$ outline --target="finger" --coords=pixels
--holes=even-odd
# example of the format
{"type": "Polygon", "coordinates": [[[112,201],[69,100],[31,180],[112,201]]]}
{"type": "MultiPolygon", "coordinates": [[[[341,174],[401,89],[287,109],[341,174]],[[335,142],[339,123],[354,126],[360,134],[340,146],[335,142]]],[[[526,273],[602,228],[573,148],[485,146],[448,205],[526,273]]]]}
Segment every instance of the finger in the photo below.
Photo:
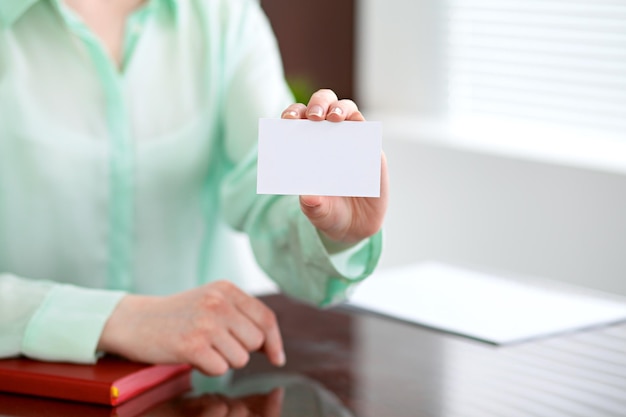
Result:
{"type": "Polygon", "coordinates": [[[389,177],[387,165],[387,161],[386,156],[384,152],[382,152],[381,157],[381,177],[380,198],[385,201],[385,205],[387,204],[389,189],[389,177]]]}
{"type": "Polygon", "coordinates": [[[330,104],[328,113],[326,119],[333,122],[338,122],[346,120],[355,121],[363,121],[365,120],[354,101],[348,99],[344,99],[330,104]]]}
{"type": "Polygon", "coordinates": [[[255,313],[252,319],[265,334],[265,341],[263,346],[263,350],[272,364],[281,367],[285,365],[286,361],[282,338],[275,314],[268,308],[258,300],[254,300],[258,305],[258,313],[255,313]]]}
{"type": "Polygon", "coordinates": [[[248,352],[258,351],[263,345],[265,340],[265,336],[252,320],[235,308],[237,313],[234,317],[230,318],[230,323],[229,325],[231,333],[248,352]]]}
{"type": "Polygon", "coordinates": [[[302,195],[304,196],[300,196],[300,202],[309,208],[315,208],[319,207],[322,203],[323,199],[323,197],[318,195],[302,195]]]}
{"type": "Polygon", "coordinates": [[[226,281],[220,281],[218,285],[222,286],[222,290],[228,293],[233,303],[239,312],[251,320],[264,336],[264,343],[263,348],[271,363],[277,366],[283,366],[285,362],[285,357],[282,340],[275,315],[269,308],[258,299],[247,294],[233,284],[226,281]]]}
{"type": "Polygon", "coordinates": [[[226,282],[220,282],[223,291],[231,297],[230,301],[222,303],[219,318],[222,328],[227,329],[238,342],[249,352],[257,351],[262,347],[265,341],[265,335],[258,327],[256,323],[251,320],[246,313],[241,311],[237,304],[248,298],[252,298],[232,283],[226,282]]]}
{"type": "Polygon", "coordinates": [[[305,215],[311,220],[315,221],[324,218],[328,216],[328,206],[324,204],[324,200],[322,196],[314,195],[305,195],[300,197],[300,202],[301,208],[305,215]]]}
{"type": "Polygon", "coordinates": [[[206,348],[198,351],[190,358],[190,362],[192,365],[203,373],[210,376],[219,376],[224,374],[229,370],[229,366],[223,356],[207,344],[206,348]]]}
{"type": "Polygon", "coordinates": [[[306,118],[306,112],[307,106],[301,103],[293,103],[282,112],[281,118],[286,119],[302,119],[306,118]]]}
{"type": "Polygon", "coordinates": [[[262,333],[264,336],[264,341],[263,348],[271,363],[277,366],[283,366],[285,363],[285,357],[282,339],[275,314],[264,304],[259,300],[244,293],[238,289],[240,293],[236,299],[235,304],[241,313],[251,320],[262,333]]]}
{"type": "Polygon", "coordinates": [[[306,113],[306,117],[310,120],[320,121],[321,120],[325,120],[330,105],[338,101],[336,94],[332,90],[326,89],[322,89],[314,93],[308,103],[306,113]]]}
{"type": "Polygon", "coordinates": [[[243,368],[248,362],[250,357],[248,352],[230,332],[226,331],[222,331],[217,334],[214,334],[212,340],[212,346],[224,359],[230,367],[237,369],[243,368]]]}
{"type": "Polygon", "coordinates": [[[341,227],[341,225],[336,216],[332,216],[332,203],[330,198],[322,196],[314,196],[306,195],[304,196],[300,196],[300,204],[302,212],[307,216],[314,226],[322,230],[329,231],[334,228],[341,227]]]}

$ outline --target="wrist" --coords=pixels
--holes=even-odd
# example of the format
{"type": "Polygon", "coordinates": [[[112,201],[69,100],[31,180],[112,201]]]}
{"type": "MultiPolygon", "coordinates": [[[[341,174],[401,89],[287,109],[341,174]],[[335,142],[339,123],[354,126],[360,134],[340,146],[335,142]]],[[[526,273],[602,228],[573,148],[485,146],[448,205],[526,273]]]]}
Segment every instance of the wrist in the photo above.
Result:
{"type": "Polygon", "coordinates": [[[362,240],[353,241],[349,242],[338,241],[330,238],[323,232],[317,229],[318,234],[322,242],[328,253],[331,255],[339,253],[349,249],[359,244],[362,240]]]}
{"type": "Polygon", "coordinates": [[[125,346],[130,343],[134,338],[132,329],[134,320],[143,306],[153,297],[141,296],[128,294],[122,298],[107,320],[100,336],[97,348],[98,351],[108,353],[124,356],[128,356],[128,348],[125,346]]]}

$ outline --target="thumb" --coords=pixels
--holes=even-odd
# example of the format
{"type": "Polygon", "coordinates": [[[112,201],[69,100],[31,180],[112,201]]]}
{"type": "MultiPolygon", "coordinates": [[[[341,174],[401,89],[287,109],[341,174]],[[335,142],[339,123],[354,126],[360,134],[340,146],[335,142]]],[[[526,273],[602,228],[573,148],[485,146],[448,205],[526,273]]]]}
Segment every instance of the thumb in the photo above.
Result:
{"type": "Polygon", "coordinates": [[[333,197],[327,196],[300,196],[300,202],[301,210],[313,225],[328,238],[334,241],[343,241],[346,233],[346,226],[349,222],[350,215],[347,210],[337,210],[343,206],[336,204],[337,200],[333,197]]]}
{"type": "Polygon", "coordinates": [[[306,196],[300,196],[300,205],[303,212],[314,224],[318,221],[324,218],[328,215],[328,207],[324,204],[324,198],[321,196],[314,196],[308,195],[306,196]]]}

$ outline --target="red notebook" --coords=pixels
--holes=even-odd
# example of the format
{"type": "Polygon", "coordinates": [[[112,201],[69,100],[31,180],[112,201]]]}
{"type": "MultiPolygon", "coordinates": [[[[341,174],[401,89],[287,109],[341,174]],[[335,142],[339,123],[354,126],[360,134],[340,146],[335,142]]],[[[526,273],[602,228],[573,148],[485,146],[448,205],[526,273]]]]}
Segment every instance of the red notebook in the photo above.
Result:
{"type": "Polygon", "coordinates": [[[7,417],[82,417],[86,416],[93,417],[137,417],[145,415],[144,413],[158,410],[163,405],[191,389],[190,379],[187,373],[182,373],[160,384],[117,406],[109,406],[105,405],[29,396],[17,394],[0,393],[0,416],[7,417]]]}
{"type": "Polygon", "coordinates": [[[0,391],[109,405],[118,405],[164,382],[181,375],[189,381],[191,368],[187,365],[153,365],[128,361],[121,358],[106,356],[93,365],[84,365],[63,363],[43,362],[22,358],[0,360],[0,391]]]}

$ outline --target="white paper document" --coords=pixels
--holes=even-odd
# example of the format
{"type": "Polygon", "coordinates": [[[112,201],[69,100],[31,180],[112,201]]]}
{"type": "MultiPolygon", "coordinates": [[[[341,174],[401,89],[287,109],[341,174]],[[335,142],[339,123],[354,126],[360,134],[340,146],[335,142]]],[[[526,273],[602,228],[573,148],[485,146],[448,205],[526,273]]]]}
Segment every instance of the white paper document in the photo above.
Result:
{"type": "Polygon", "coordinates": [[[533,279],[526,280],[507,278],[469,270],[435,262],[429,262],[380,271],[366,280],[354,291],[348,304],[357,307],[430,327],[496,344],[507,344],[626,320],[626,303],[619,298],[569,285],[533,279]]]}
{"type": "Polygon", "coordinates": [[[325,121],[274,119],[259,119],[257,194],[310,195],[373,197],[380,196],[380,178],[382,143],[382,124],[378,122],[346,122],[336,123],[325,121]]]}

